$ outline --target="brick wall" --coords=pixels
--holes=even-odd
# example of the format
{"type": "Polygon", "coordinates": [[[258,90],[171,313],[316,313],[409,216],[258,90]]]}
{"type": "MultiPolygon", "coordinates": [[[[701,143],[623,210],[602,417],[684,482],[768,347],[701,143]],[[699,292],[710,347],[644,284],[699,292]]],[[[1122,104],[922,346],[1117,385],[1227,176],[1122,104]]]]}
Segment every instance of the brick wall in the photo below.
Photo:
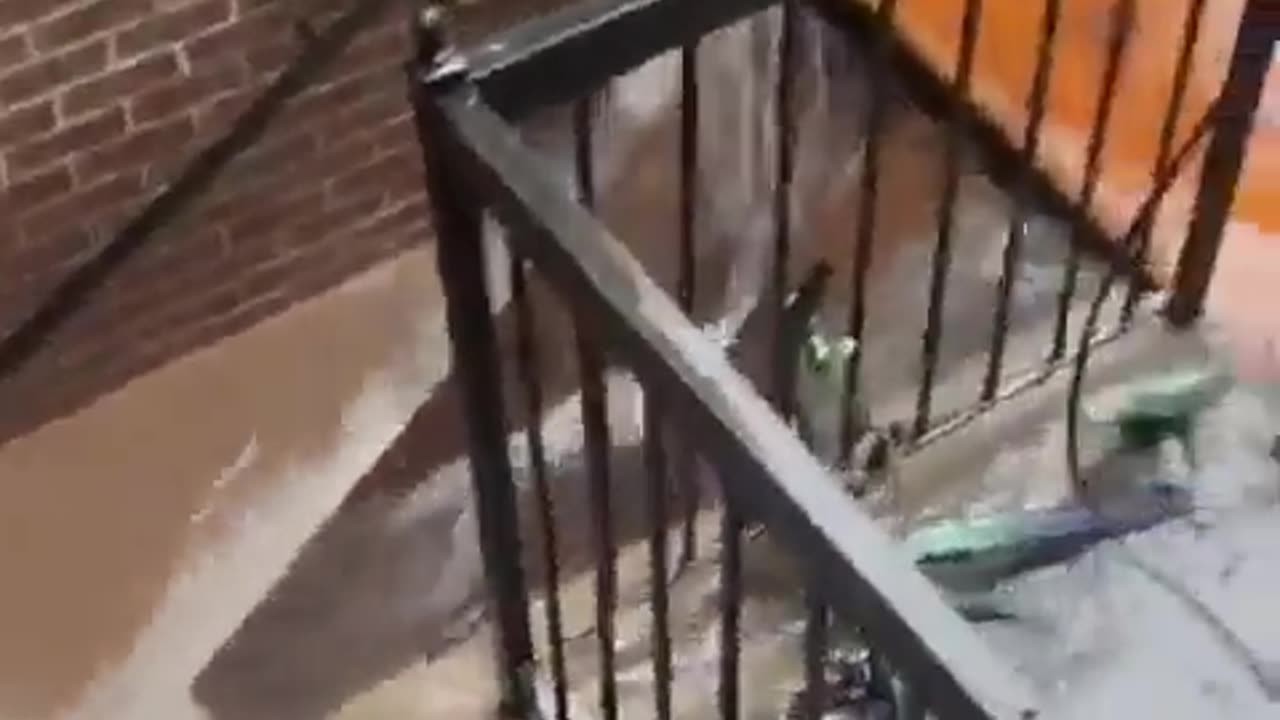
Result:
{"type": "MultiPolygon", "coordinates": [[[[404,7],[395,4],[275,120],[264,139],[232,164],[211,190],[183,212],[56,336],[24,372],[0,384],[0,440],[76,407],[147,369],[259,321],[426,237],[428,218],[399,64],[404,55],[404,7]]],[[[294,22],[305,19],[319,32],[349,3],[332,0],[0,0],[0,334],[8,334],[55,282],[121,229],[135,211],[176,177],[197,152],[227,131],[237,116],[303,47],[294,22]]]]}

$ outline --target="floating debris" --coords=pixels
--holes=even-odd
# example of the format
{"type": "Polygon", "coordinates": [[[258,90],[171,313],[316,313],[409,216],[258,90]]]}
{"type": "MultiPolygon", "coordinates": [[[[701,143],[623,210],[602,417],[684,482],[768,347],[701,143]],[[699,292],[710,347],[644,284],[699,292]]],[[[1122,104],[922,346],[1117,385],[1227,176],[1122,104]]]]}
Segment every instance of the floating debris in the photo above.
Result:
{"type": "MultiPolygon", "coordinates": [[[[900,691],[886,666],[862,643],[837,645],[829,650],[823,661],[823,680],[816,703],[820,720],[891,720],[896,716],[895,707],[899,702],[900,691]]],[[[802,689],[794,694],[783,716],[784,720],[799,720],[810,716],[809,709],[815,704],[810,698],[809,689],[802,689]]]]}
{"type": "Polygon", "coordinates": [[[1121,517],[1112,517],[1078,505],[1018,511],[970,519],[947,520],[918,530],[903,541],[919,568],[938,585],[952,591],[978,591],[991,589],[1000,581],[1021,573],[1071,560],[1101,541],[1141,531],[1190,511],[1191,502],[1185,489],[1166,484],[1154,484],[1148,488],[1151,498],[1140,511],[1121,517]]]}
{"type": "Polygon", "coordinates": [[[1107,392],[1103,401],[1091,403],[1086,409],[1086,416],[1093,424],[1109,427],[1115,434],[1115,441],[1120,447],[1137,450],[1154,448],[1168,438],[1176,439],[1193,459],[1191,437],[1200,414],[1220,401],[1232,387],[1234,380],[1231,375],[1217,368],[1199,368],[1153,376],[1117,387],[1107,392]]]}
{"type": "MultiPolygon", "coordinates": [[[[799,349],[797,384],[799,410],[797,419],[802,437],[808,442],[820,445],[829,445],[834,438],[841,422],[847,375],[851,360],[858,349],[858,343],[850,336],[828,336],[811,320],[807,334],[799,349]]],[[[857,398],[853,398],[853,428],[855,441],[870,425],[869,414],[857,398]]]]}
{"type": "Polygon", "coordinates": [[[952,608],[968,621],[972,623],[982,623],[1018,620],[1018,614],[1011,605],[1008,598],[1000,595],[996,592],[962,593],[947,592],[947,599],[952,608]]]}

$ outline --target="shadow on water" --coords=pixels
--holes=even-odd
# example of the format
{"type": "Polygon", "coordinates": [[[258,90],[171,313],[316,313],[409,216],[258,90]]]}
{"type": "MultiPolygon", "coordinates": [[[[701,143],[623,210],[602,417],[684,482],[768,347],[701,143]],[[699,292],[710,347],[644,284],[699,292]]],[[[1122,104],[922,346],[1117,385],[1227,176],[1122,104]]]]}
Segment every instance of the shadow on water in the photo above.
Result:
{"type": "MultiPolygon", "coordinates": [[[[480,559],[474,530],[471,501],[460,466],[453,465],[415,496],[397,502],[374,500],[333,519],[303,550],[286,576],[213,659],[194,684],[192,693],[214,718],[242,720],[324,717],[354,696],[413,665],[442,655],[472,635],[483,615],[480,559]]],[[[595,567],[589,483],[576,453],[549,469],[560,554],[561,582],[568,583],[595,567]]],[[[620,547],[647,537],[644,463],[640,447],[620,446],[611,455],[614,527],[620,547]]],[[[524,558],[531,590],[540,594],[545,569],[540,556],[541,539],[530,484],[523,469],[517,469],[524,558]]]]}

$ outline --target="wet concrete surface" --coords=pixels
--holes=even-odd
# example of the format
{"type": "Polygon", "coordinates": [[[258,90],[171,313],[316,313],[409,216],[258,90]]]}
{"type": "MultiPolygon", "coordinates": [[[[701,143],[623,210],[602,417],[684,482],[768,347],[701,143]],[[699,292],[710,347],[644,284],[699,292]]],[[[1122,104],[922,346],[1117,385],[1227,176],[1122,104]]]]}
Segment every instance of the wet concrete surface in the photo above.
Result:
{"type": "MultiPolygon", "coordinates": [[[[39,528],[15,514],[6,531],[22,528],[22,542],[0,544],[21,553],[0,566],[22,568],[24,593],[7,599],[12,642],[1,654],[0,709],[31,717],[79,702],[81,718],[341,718],[489,717],[495,700],[472,502],[461,458],[461,425],[449,389],[438,293],[428,252],[408,261],[402,292],[343,295],[267,351],[273,375],[253,350],[241,354],[228,342],[207,359],[194,357],[164,371],[185,380],[140,380],[83,422],[83,431],[58,430],[0,453],[31,477],[46,477],[22,463],[66,464],[63,481],[39,483],[40,502],[18,497],[2,506],[67,521],[39,528]],[[415,414],[418,430],[427,429],[430,475],[405,496],[372,496],[329,519],[342,494],[368,468],[423,396],[429,412],[415,414]],[[215,521],[188,522],[225,483],[217,478],[247,464],[256,480],[237,502],[216,503],[215,521]],[[222,444],[206,454],[181,440],[172,411],[236,406],[189,422],[192,435],[222,444]],[[133,450],[141,437],[163,438],[179,465],[157,472],[133,450]],[[120,588],[122,615],[107,618],[108,602],[84,603],[102,585],[120,588]],[[63,498],[83,496],[90,478],[106,491],[68,517],[63,498]],[[103,427],[124,417],[147,418],[145,432],[111,435],[103,427]],[[99,455],[68,451],[67,431],[110,447],[99,455]],[[152,478],[191,478],[168,497],[152,491],[152,478]],[[297,372],[319,358],[334,369],[318,378],[297,372]],[[162,529],[143,534],[137,506],[162,529]],[[58,654],[42,649],[49,637],[66,639],[58,654]],[[116,549],[103,544],[103,538],[131,538],[116,549]],[[360,397],[380,397],[352,415],[360,397]],[[50,598],[64,598],[65,606],[51,613],[50,598]],[[278,412],[283,435],[271,435],[278,412]]],[[[906,418],[913,407],[940,180],[941,133],[907,108],[900,108],[885,143],[885,178],[872,279],[866,376],[875,379],[868,399],[877,420],[906,418]]],[[[760,291],[771,240],[769,226],[770,129],[747,121],[741,107],[768,118],[768,72],[750,82],[720,88],[720,106],[708,99],[707,168],[701,193],[720,205],[700,218],[700,321],[715,322],[760,291]]],[[[610,226],[668,288],[675,284],[676,127],[669,65],[621,92],[623,111],[602,124],[602,211],[610,226]]],[[[798,203],[793,277],[819,257],[835,265],[838,283],[821,315],[828,328],[841,330],[848,305],[859,145],[853,132],[860,105],[856,77],[845,83],[812,82],[796,190],[798,203]]],[[[551,448],[564,565],[575,701],[588,718],[593,701],[590,573],[592,546],[572,359],[556,300],[543,296],[539,314],[550,319],[541,340],[553,409],[543,427],[551,448]]],[[[968,164],[962,184],[936,410],[962,407],[977,394],[1007,220],[1007,199],[968,164]]],[[[643,469],[639,449],[639,392],[622,376],[610,383],[617,524],[624,549],[620,625],[627,716],[650,717],[645,676],[647,613],[643,551],[643,469]]],[[[764,542],[749,549],[745,674],[753,717],[774,717],[799,671],[796,581],[791,561],[764,542]]],[[[708,513],[700,520],[701,558],[675,582],[681,716],[706,717],[715,674],[715,516],[708,513]]],[[[1030,266],[1018,282],[1009,372],[1036,364],[1046,350],[1066,232],[1061,223],[1036,215],[1027,250],[1030,266]]],[[[528,555],[537,547],[523,440],[513,439],[528,555]]],[[[756,60],[730,37],[722,62],[703,65],[709,78],[734,78],[733,65],[756,60]]],[[[933,480],[933,488],[985,491],[977,468],[933,480]]],[[[552,113],[532,140],[565,166],[547,136],[558,137],[565,116],[552,113]]],[[[925,512],[938,497],[930,491],[895,512],[925,512]]],[[[1097,270],[1087,266],[1079,296],[1090,294],[1097,270]]],[[[537,557],[526,558],[535,587],[543,571],[537,557]]]]}
{"type": "Polygon", "coordinates": [[[5,717],[174,718],[202,716],[188,694],[190,681],[290,565],[297,550],[336,508],[354,480],[370,466],[444,369],[441,313],[422,310],[438,303],[439,291],[430,259],[419,250],[258,327],[138,379],[87,408],[0,448],[0,638],[0,714],[5,717]]]}

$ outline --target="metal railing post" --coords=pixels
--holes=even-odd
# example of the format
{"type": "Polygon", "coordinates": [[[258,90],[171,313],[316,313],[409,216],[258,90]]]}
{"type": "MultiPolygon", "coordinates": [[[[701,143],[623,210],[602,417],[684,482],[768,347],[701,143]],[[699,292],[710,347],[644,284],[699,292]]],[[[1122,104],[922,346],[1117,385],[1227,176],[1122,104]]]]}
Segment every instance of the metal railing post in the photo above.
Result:
{"type": "Polygon", "coordinates": [[[1248,0],[1241,18],[1230,65],[1215,112],[1218,116],[1215,131],[1207,149],[1192,217],[1187,236],[1181,251],[1166,312],[1167,319],[1174,327],[1185,327],[1194,321],[1202,312],[1243,165],[1246,147],[1271,62],[1272,48],[1278,34],[1273,20],[1265,16],[1274,12],[1274,0],[1248,0]]]}
{"type": "Polygon", "coordinates": [[[450,150],[454,142],[450,124],[438,111],[438,94],[450,92],[466,79],[462,67],[451,73],[446,64],[451,51],[444,37],[442,12],[435,6],[418,13],[414,23],[417,58],[408,65],[409,91],[413,106],[436,233],[438,269],[444,286],[452,365],[460,375],[484,575],[489,602],[498,631],[497,652],[503,717],[533,717],[533,654],[526,587],[522,565],[515,494],[507,446],[508,426],[504,413],[498,345],[487,291],[480,202],[468,193],[464,175],[450,150]]]}

